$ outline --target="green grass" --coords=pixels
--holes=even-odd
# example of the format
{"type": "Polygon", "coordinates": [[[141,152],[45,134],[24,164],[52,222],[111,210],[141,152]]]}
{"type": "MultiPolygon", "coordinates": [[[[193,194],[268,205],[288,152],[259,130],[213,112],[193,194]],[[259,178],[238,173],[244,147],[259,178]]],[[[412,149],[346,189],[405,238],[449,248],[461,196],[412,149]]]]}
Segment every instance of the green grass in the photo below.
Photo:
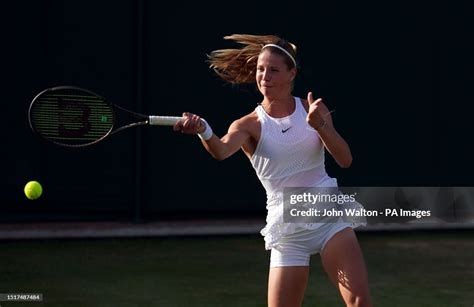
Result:
{"type": "MultiPolygon", "coordinates": [[[[22,303],[0,302],[0,307],[17,306],[238,306],[266,306],[266,292],[269,256],[269,252],[264,250],[263,239],[257,236],[230,237],[75,240],[3,241],[0,256],[0,293],[25,292],[44,293],[44,303],[22,303]]],[[[371,292],[375,306],[474,306],[474,231],[456,232],[390,233],[357,233],[367,262],[371,292]]],[[[312,256],[310,281],[306,293],[304,306],[343,306],[335,287],[329,282],[321,268],[319,256],[312,256]]]]}

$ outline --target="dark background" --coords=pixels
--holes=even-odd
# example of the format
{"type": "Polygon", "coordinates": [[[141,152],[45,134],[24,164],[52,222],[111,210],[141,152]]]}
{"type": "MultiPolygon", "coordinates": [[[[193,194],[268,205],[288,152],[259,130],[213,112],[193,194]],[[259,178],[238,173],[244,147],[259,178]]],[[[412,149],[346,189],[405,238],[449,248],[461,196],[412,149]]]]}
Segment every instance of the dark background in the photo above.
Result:
{"type": "Polygon", "coordinates": [[[139,221],[176,217],[256,215],[265,216],[265,193],[247,159],[241,152],[222,162],[215,161],[203,149],[197,136],[175,134],[167,127],[148,127],[129,130],[89,148],[70,150],[46,143],[32,134],[28,126],[27,111],[32,98],[43,89],[59,85],[75,85],[89,89],[124,107],[149,114],[179,115],[184,111],[194,112],[206,118],[218,135],[223,135],[233,120],[252,111],[261,98],[254,86],[232,86],[225,84],[206,66],[206,54],[215,49],[235,46],[221,38],[232,33],[273,34],[282,36],[298,46],[301,66],[293,94],[304,98],[310,89],[332,109],[335,125],[351,146],[354,158],[352,168],[340,170],[329,155],[326,164],[329,175],[338,178],[340,186],[473,186],[474,178],[472,135],[474,126],[472,120],[474,53],[474,12],[460,3],[416,4],[409,1],[332,3],[317,1],[310,5],[296,1],[280,3],[222,2],[218,4],[171,2],[164,7],[161,2],[148,0],[94,1],[89,0],[51,1],[12,1],[4,3],[1,21],[2,95],[2,167],[0,213],[2,221],[97,220],[121,219],[139,221]],[[35,201],[26,200],[22,188],[30,180],[40,180],[44,189],[43,197],[35,201]]]}

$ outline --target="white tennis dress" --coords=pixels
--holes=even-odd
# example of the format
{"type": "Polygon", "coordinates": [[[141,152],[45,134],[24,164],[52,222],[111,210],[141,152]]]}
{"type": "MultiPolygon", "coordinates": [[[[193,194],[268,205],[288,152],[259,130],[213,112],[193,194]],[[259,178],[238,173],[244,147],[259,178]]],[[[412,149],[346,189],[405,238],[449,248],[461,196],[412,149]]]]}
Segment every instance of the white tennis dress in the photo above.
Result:
{"type": "MultiPolygon", "coordinates": [[[[264,236],[266,249],[270,249],[276,245],[282,236],[294,233],[297,229],[317,229],[324,223],[283,223],[283,188],[288,187],[337,187],[337,180],[328,176],[325,169],[324,158],[324,146],[316,130],[306,122],[307,113],[303,106],[300,98],[295,97],[295,110],[291,115],[281,118],[274,118],[268,115],[260,104],[255,108],[261,125],[261,135],[256,149],[251,159],[251,163],[254,168],[259,179],[266,190],[267,198],[267,210],[266,227],[261,230],[261,234],[264,236]]],[[[358,227],[354,223],[351,227],[358,227]]]]}

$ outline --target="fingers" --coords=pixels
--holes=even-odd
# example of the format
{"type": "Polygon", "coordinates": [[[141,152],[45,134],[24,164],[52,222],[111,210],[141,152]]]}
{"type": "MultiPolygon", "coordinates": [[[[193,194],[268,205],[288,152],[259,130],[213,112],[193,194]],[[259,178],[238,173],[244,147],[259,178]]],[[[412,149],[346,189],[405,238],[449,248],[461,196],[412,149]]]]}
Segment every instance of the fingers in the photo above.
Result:
{"type": "Polygon", "coordinates": [[[313,128],[317,130],[323,128],[326,124],[326,118],[330,113],[323,101],[322,97],[315,100],[312,92],[308,92],[308,98],[309,108],[307,117],[307,121],[313,128]]]}
{"type": "Polygon", "coordinates": [[[201,118],[197,115],[191,113],[185,112],[182,115],[182,119],[177,122],[173,127],[174,132],[175,131],[180,131],[183,133],[194,134],[198,133],[200,128],[202,127],[202,123],[201,118]]]}
{"type": "Polygon", "coordinates": [[[180,131],[182,128],[182,120],[180,120],[174,125],[173,126],[173,131],[180,131]]]}
{"type": "Polygon", "coordinates": [[[318,98],[317,100],[314,100],[313,94],[312,92],[308,92],[307,99],[309,104],[313,104],[317,105],[322,102],[322,98],[318,98]]]}
{"type": "Polygon", "coordinates": [[[183,126],[184,122],[188,116],[188,114],[187,112],[183,112],[182,115],[182,119],[181,119],[177,122],[176,123],[173,127],[173,131],[182,131],[183,126]]]}
{"type": "Polygon", "coordinates": [[[201,123],[200,117],[194,114],[192,114],[188,113],[184,120],[183,127],[185,129],[191,130],[199,127],[201,123]]]}
{"type": "Polygon", "coordinates": [[[318,98],[317,100],[313,102],[313,104],[318,105],[323,101],[322,98],[318,98]]]}

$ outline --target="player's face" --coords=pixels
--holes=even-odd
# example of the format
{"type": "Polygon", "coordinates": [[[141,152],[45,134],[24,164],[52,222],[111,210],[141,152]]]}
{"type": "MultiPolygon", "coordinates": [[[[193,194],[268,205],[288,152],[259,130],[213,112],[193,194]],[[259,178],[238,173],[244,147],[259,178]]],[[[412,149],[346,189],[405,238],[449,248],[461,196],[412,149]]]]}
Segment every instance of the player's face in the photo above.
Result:
{"type": "Polygon", "coordinates": [[[272,100],[280,98],[284,98],[291,94],[292,88],[292,82],[296,74],[296,68],[289,69],[282,55],[272,53],[270,50],[266,49],[259,55],[257,64],[256,75],[256,81],[259,91],[266,97],[272,100]]]}

